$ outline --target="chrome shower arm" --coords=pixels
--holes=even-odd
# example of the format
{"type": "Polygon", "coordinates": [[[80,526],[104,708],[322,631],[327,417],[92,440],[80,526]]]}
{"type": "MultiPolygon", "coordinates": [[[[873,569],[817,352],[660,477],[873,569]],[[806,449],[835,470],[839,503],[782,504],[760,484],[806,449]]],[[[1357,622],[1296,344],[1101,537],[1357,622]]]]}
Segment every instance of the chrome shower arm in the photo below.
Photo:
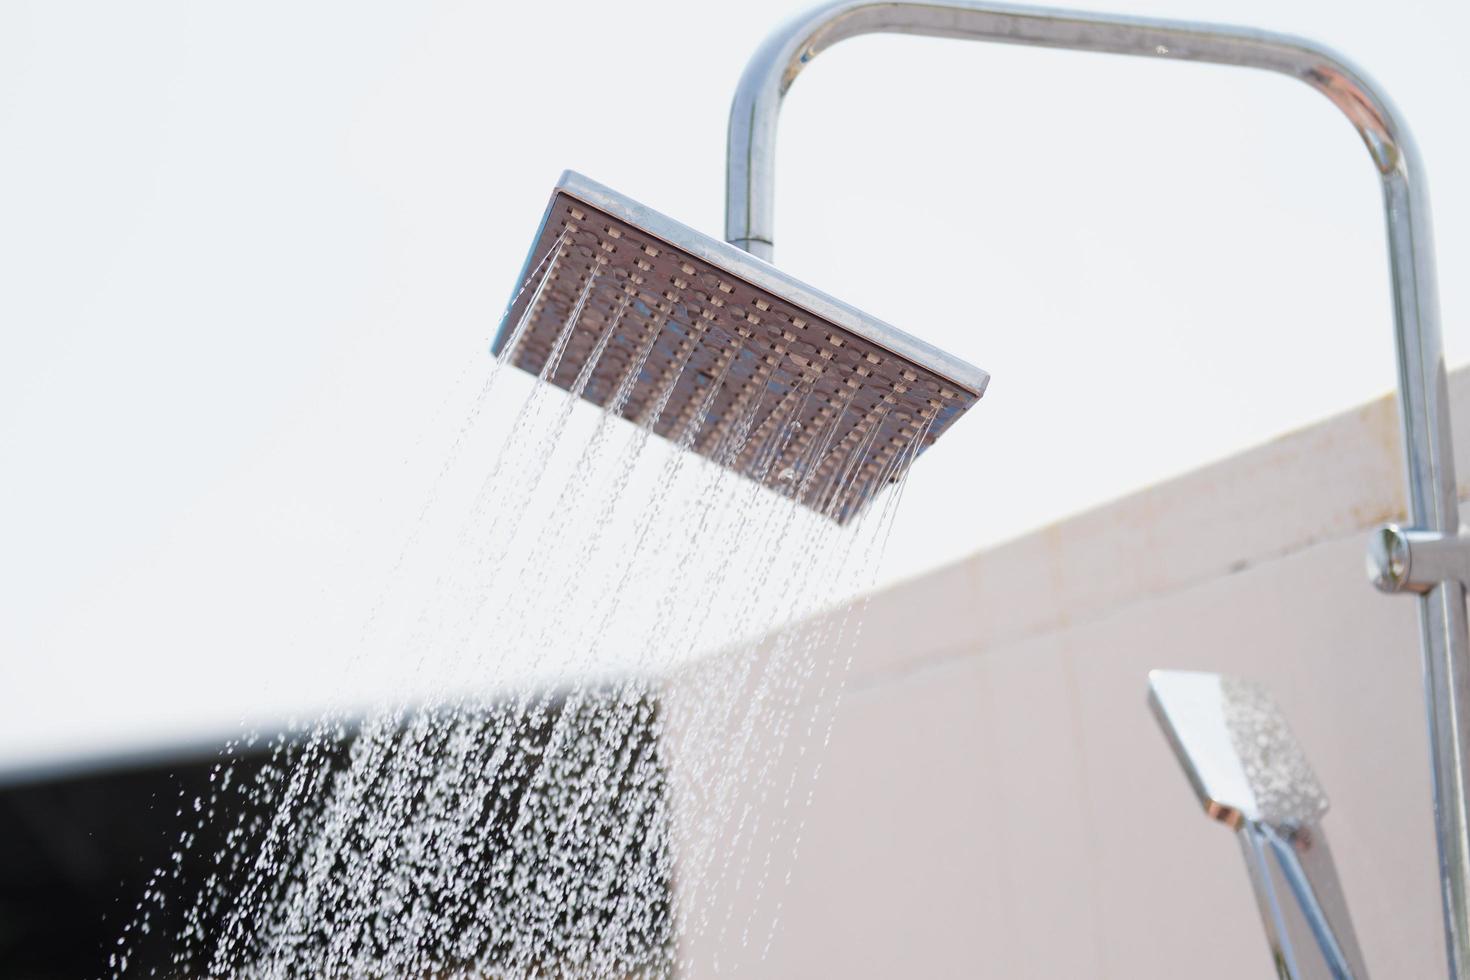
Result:
{"type": "Polygon", "coordinates": [[[1362,137],[1380,173],[1408,172],[1416,154],[1407,130],[1390,103],[1359,70],[1329,50],[1304,39],[1242,28],[945,0],[898,2],[891,0],[840,0],[805,12],[771,34],[747,64],[733,100],[728,130],[726,240],[769,261],[774,241],[774,155],[781,101],[801,71],[820,53],[841,40],[867,34],[906,34],[1234,65],[1270,70],[1296,77],[1322,92],[1347,115],[1362,137]]]}
{"type": "MultiPolygon", "coordinates": [[[[1299,78],[1328,97],[1359,131],[1382,181],[1392,279],[1399,402],[1405,445],[1410,530],[1421,543],[1457,536],[1459,515],[1427,193],[1417,150],[1407,128],[1390,102],[1362,72],[1328,49],[1303,39],[1240,28],[948,0],[839,0],[808,11],[777,30],[758,49],[741,78],[731,110],[727,154],[726,241],[769,261],[773,253],[775,143],[781,101],[797,76],[821,51],[845,38],[872,33],[902,33],[1223,64],[1269,70],[1299,78]]],[[[1464,583],[1449,575],[1441,581],[1412,581],[1419,608],[1444,922],[1451,976],[1470,980],[1470,722],[1470,639],[1467,635],[1464,583]]],[[[1401,570],[1378,568],[1379,586],[1397,589],[1404,580],[1401,570]]]]}

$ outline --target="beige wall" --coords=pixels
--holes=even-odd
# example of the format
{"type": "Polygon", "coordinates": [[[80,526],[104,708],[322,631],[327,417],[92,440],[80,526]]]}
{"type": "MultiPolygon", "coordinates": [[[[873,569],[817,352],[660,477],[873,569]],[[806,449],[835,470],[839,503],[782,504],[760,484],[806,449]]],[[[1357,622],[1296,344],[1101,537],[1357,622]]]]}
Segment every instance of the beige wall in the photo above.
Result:
{"type": "MultiPolygon", "coordinates": [[[[1205,819],[1145,705],[1146,670],[1156,667],[1214,670],[1261,680],[1281,702],[1334,803],[1325,821],[1370,968],[1378,977],[1444,976],[1415,613],[1411,600],[1377,595],[1364,581],[1362,530],[1401,508],[1396,414],[1385,400],[881,593],[871,603],[789,884],[762,899],[782,902],[780,929],[766,957],[722,943],[722,963],[762,977],[953,977],[1142,978],[1270,976],[1271,969],[1241,858],[1230,831],[1205,819]]],[[[1470,433],[1470,376],[1452,379],[1460,433],[1470,433]]],[[[689,955],[702,964],[712,939],[695,937],[689,955]]]]}

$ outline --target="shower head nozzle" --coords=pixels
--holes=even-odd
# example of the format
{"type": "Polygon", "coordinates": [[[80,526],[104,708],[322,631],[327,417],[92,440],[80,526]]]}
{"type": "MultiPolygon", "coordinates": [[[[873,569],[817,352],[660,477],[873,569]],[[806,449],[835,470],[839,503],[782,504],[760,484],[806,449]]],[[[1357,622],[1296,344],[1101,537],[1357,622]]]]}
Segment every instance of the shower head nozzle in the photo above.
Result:
{"type": "Polygon", "coordinates": [[[1328,810],[1328,801],[1304,753],[1272,698],[1260,685],[1242,679],[1204,672],[1156,670],[1149,673],[1149,703],[1207,814],[1233,827],[1250,820],[1295,827],[1316,825],[1328,810]]]}
{"type": "Polygon", "coordinates": [[[710,238],[569,170],[558,182],[529,255],[516,294],[493,343],[493,352],[519,367],[704,456],[844,522],[985,393],[988,374],[808,286],[734,246],[710,238]]]}

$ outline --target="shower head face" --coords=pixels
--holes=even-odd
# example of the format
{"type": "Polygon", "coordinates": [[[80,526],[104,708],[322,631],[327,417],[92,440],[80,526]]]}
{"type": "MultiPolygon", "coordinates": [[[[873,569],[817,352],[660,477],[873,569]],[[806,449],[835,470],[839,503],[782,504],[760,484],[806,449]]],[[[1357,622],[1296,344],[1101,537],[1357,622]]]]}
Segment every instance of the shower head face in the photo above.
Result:
{"type": "Polygon", "coordinates": [[[1150,705],[1207,814],[1237,829],[1243,821],[1260,821],[1279,827],[1304,827],[1316,825],[1328,810],[1328,799],[1304,753],[1275,702],[1262,686],[1239,678],[1201,672],[1154,670],[1149,673],[1150,705]]]}
{"type": "Polygon", "coordinates": [[[516,366],[841,522],[846,522],[983,395],[988,374],[806,285],[739,249],[699,233],[577,174],[567,171],[558,183],[526,262],[517,293],[494,340],[493,351],[516,366]]]}

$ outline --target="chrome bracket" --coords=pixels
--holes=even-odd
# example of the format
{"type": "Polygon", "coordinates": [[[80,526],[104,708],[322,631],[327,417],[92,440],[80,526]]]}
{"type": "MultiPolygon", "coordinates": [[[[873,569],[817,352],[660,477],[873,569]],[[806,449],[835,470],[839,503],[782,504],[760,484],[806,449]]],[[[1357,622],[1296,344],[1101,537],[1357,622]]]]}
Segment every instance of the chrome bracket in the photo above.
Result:
{"type": "Polygon", "coordinates": [[[1367,572],[1374,586],[1384,593],[1399,593],[1426,594],[1445,582],[1455,582],[1470,586],[1470,535],[1463,529],[1454,534],[1413,528],[1403,528],[1391,523],[1377,528],[1370,538],[1367,550],[1367,572]]]}

